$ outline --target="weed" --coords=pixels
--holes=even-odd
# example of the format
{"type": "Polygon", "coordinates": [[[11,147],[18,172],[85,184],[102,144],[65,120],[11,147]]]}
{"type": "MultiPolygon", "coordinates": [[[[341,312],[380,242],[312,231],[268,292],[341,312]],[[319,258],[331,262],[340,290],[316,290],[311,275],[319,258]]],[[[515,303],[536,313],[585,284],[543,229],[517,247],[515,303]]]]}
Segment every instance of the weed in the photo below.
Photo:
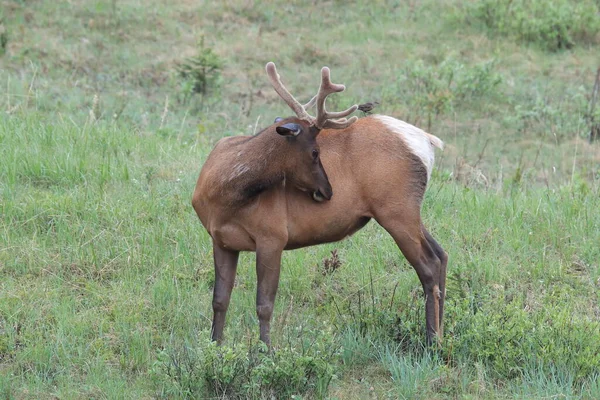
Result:
{"type": "Polygon", "coordinates": [[[99,98],[98,94],[94,94],[93,100],[92,101],[92,105],[89,111],[89,118],[90,122],[94,122],[101,118],[100,105],[99,98]]]}
{"type": "Polygon", "coordinates": [[[322,263],[323,267],[322,274],[325,275],[331,274],[335,272],[336,270],[342,266],[342,262],[339,258],[337,249],[331,251],[331,257],[324,258],[322,263]]]}
{"type": "Polygon", "coordinates": [[[11,384],[10,377],[6,375],[2,374],[0,374],[0,398],[4,400],[9,400],[15,398],[13,395],[13,392],[11,388],[11,384]]]}
{"type": "Polygon", "coordinates": [[[403,355],[388,346],[381,351],[380,358],[382,363],[389,371],[394,382],[398,397],[403,399],[426,398],[423,394],[424,388],[428,386],[435,376],[439,375],[440,365],[429,353],[419,356],[403,355]]]}

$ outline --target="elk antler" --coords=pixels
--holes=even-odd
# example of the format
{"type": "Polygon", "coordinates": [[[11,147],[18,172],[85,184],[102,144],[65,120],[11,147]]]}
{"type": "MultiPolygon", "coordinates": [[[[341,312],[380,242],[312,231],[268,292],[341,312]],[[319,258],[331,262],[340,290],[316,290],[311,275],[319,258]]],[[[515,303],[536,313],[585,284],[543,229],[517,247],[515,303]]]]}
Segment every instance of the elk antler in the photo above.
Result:
{"type": "Polygon", "coordinates": [[[282,83],[279,75],[273,62],[269,62],[266,66],[267,73],[273,87],[279,95],[297,115],[301,119],[320,129],[326,128],[339,129],[344,129],[359,119],[355,116],[348,119],[344,118],[357,110],[358,106],[354,105],[346,110],[339,112],[328,112],[325,108],[325,100],[328,95],[345,90],[345,86],[340,84],[333,84],[330,79],[330,71],[328,67],[323,67],[321,73],[321,83],[318,93],[309,102],[304,105],[300,104],[289,92],[282,83]],[[307,113],[306,109],[311,107],[316,104],[317,106],[317,116],[316,118],[307,113]]]}

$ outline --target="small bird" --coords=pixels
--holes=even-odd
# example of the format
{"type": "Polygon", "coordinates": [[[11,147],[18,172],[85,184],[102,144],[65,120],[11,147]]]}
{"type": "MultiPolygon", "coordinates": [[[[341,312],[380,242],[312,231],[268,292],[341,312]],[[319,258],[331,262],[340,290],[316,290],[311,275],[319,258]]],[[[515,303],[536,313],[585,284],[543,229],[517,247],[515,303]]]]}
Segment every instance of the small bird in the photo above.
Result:
{"type": "Polygon", "coordinates": [[[375,101],[373,102],[369,102],[362,104],[361,103],[358,107],[358,110],[362,111],[365,116],[370,114],[375,107],[380,104],[379,102],[375,101]]]}

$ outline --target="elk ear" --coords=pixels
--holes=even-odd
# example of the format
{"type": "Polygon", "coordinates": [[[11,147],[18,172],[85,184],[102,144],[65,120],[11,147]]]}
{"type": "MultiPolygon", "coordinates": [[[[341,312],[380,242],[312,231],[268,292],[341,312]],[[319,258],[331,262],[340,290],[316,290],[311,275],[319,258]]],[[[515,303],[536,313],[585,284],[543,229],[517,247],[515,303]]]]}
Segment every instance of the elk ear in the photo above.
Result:
{"type": "Polygon", "coordinates": [[[293,123],[288,123],[281,126],[276,127],[276,132],[281,135],[284,136],[293,136],[293,137],[297,136],[302,132],[302,128],[299,124],[293,123]]]}
{"type": "Polygon", "coordinates": [[[281,121],[285,118],[280,117],[276,117],[274,121],[274,123],[276,123],[281,121]]]}

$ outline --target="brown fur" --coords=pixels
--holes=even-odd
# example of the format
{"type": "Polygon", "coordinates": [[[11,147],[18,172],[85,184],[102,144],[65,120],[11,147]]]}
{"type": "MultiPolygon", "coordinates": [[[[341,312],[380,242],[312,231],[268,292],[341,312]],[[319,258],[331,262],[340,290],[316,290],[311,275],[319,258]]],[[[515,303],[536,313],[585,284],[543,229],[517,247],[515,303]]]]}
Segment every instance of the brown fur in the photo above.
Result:
{"type": "MultiPolygon", "coordinates": [[[[278,142],[285,142],[285,138],[278,138],[276,134],[263,134],[266,140],[256,144],[261,146],[267,143],[265,150],[256,150],[251,147],[252,141],[245,137],[224,138],[220,141],[203,167],[193,199],[193,205],[211,236],[224,229],[236,230],[235,241],[254,242],[260,238],[259,231],[276,229],[287,233],[279,239],[286,242],[286,249],[303,247],[321,243],[340,240],[355,232],[361,220],[374,217],[377,210],[392,203],[401,208],[420,207],[427,181],[427,173],[421,161],[408,150],[396,134],[387,132],[375,121],[365,118],[344,130],[323,130],[317,140],[321,150],[321,160],[334,190],[334,195],[331,200],[323,203],[315,202],[309,195],[285,184],[281,167],[289,157],[284,149],[276,147],[278,142]],[[248,173],[229,181],[230,171],[241,157],[250,169],[248,173]],[[266,182],[262,196],[248,199],[244,188],[266,182]],[[245,204],[247,200],[253,200],[246,208],[238,209],[238,205],[245,204]],[[273,203],[273,209],[264,208],[264,202],[273,203]],[[242,156],[236,156],[242,150],[242,156]]],[[[225,237],[219,244],[238,251],[256,251],[255,244],[244,247],[228,245],[235,240],[225,237]]],[[[294,166],[289,166],[285,172],[289,179],[293,174],[294,166]]]]}
{"type": "Polygon", "coordinates": [[[261,328],[261,339],[270,344],[269,329],[275,295],[277,289],[282,251],[340,240],[356,232],[373,218],[390,233],[419,276],[426,295],[426,324],[428,342],[437,334],[441,336],[447,256],[422,225],[420,215],[421,203],[428,179],[426,168],[419,158],[413,154],[400,137],[375,118],[366,117],[341,130],[325,129],[318,134],[317,139],[321,162],[334,194],[329,201],[317,202],[309,196],[314,187],[304,186],[308,193],[297,188],[310,184],[310,174],[306,174],[304,149],[293,145],[292,140],[279,136],[272,127],[290,120],[279,122],[255,137],[236,137],[222,139],[211,153],[202,170],[192,200],[193,207],[214,241],[216,277],[214,300],[213,340],[221,340],[224,322],[239,251],[257,251],[257,307],[261,328]],[[247,166],[249,171],[236,175],[235,168],[240,164],[247,166]]]}

